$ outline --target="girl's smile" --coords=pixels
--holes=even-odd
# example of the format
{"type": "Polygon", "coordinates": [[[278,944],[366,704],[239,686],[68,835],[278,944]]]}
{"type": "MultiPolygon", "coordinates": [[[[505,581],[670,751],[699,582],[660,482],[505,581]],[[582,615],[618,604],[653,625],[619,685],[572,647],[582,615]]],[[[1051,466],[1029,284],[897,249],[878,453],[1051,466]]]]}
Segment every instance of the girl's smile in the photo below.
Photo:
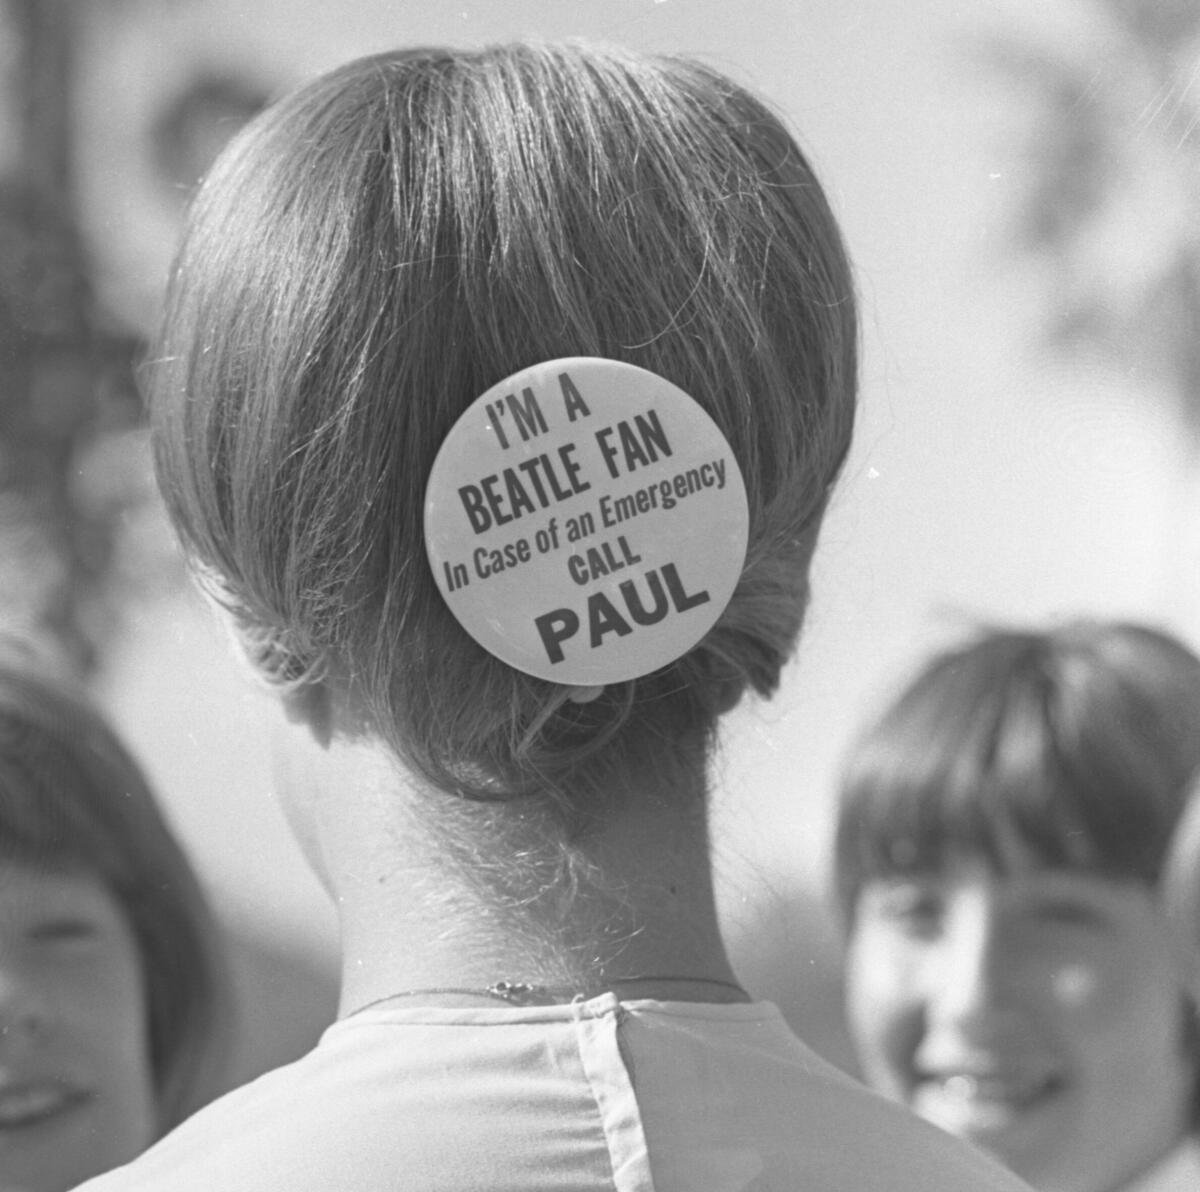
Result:
{"type": "Polygon", "coordinates": [[[999,874],[980,861],[963,860],[941,873],[905,875],[866,883],[855,908],[847,971],[848,1009],[866,1073],[871,1082],[945,1130],[985,1146],[1037,1188],[1057,1192],[1096,1192],[1142,1170],[1173,1146],[1185,1131],[1196,1070],[1183,1041],[1184,1003],[1164,921],[1147,888],[1075,871],[1030,868],[999,874]]]}
{"type": "Polygon", "coordinates": [[[13,1184],[31,1192],[63,1192],[89,1176],[135,1157],[155,1136],[156,1116],[146,1028],[147,1018],[139,953],[127,921],[104,883],[86,872],[47,870],[11,861],[0,862],[0,1184],[13,1184]]]}

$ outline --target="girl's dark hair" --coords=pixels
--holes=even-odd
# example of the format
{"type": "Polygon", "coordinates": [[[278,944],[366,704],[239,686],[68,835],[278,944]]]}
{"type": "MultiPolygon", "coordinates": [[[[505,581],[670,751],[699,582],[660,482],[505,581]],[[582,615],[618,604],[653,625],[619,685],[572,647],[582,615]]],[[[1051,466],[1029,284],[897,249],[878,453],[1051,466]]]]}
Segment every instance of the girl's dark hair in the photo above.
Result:
{"type": "Polygon", "coordinates": [[[989,631],[934,658],[854,744],[844,775],[836,830],[835,867],[838,901],[848,922],[863,884],[877,877],[938,870],[952,857],[966,853],[982,856],[1001,871],[1015,859],[1053,868],[1070,868],[1153,886],[1159,879],[1171,835],[1184,807],[1189,778],[1200,765],[1200,659],[1168,634],[1135,624],[1080,621],[1049,632],[989,631]]]}
{"type": "Polygon", "coordinates": [[[1192,778],[1187,806],[1176,827],[1164,866],[1163,885],[1166,907],[1175,933],[1181,964],[1194,999],[1200,1004],[1200,768],[1192,778]]]}
{"type": "Polygon", "coordinates": [[[365,710],[371,727],[435,786],[481,800],[542,791],[584,815],[626,776],[689,754],[747,687],[770,694],[796,641],[806,599],[808,562],[827,496],[848,447],[855,403],[857,326],[852,281],[836,222],[808,162],[774,113],[728,79],[696,62],[579,45],[512,44],[478,50],[410,49],[356,61],[312,83],[259,117],[231,144],[199,194],[178,260],[151,380],[158,474],[184,544],[237,620],[252,657],[270,678],[297,686],[328,678],[365,710]],[[436,451],[463,408],[500,379],[541,360],[582,355],[623,360],[659,373],[692,395],[723,429],[747,482],[751,532],[743,579],[723,616],[697,648],[654,675],[610,686],[591,704],[569,702],[566,688],[512,670],[461,631],[438,592],[423,552],[423,489],[436,451]]]}
{"type": "Polygon", "coordinates": [[[224,967],[217,949],[215,928],[194,872],[165,822],[140,768],[86,698],[65,685],[3,660],[0,664],[0,865],[16,862],[94,875],[110,889],[134,934],[141,961],[148,1014],[148,1038],[161,1129],[165,1131],[195,1110],[201,1097],[212,1094],[220,1050],[217,1044],[227,992],[224,967]]]}

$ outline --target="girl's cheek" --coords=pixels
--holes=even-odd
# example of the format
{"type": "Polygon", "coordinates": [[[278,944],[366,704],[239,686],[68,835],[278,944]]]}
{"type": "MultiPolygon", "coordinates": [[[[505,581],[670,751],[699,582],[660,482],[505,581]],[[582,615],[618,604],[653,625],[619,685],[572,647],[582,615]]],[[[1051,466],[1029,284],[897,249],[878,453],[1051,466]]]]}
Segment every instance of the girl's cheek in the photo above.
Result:
{"type": "Polygon", "coordinates": [[[1050,976],[1049,995],[1059,1012],[1098,1027],[1126,1017],[1136,996],[1128,978],[1131,974],[1124,975],[1103,964],[1075,961],[1058,965],[1050,976]]]}
{"type": "Polygon", "coordinates": [[[890,1052],[908,1047],[925,1011],[920,968],[908,950],[890,947],[888,939],[876,938],[864,941],[864,947],[856,951],[848,973],[847,988],[848,1000],[860,1034],[873,1039],[881,1049],[890,1052]]]}
{"type": "Polygon", "coordinates": [[[1076,962],[1059,966],[1052,974],[1050,984],[1050,992],[1052,997],[1059,1006],[1066,1010],[1083,1010],[1096,1001],[1100,988],[1099,976],[1094,967],[1088,964],[1076,962]]]}

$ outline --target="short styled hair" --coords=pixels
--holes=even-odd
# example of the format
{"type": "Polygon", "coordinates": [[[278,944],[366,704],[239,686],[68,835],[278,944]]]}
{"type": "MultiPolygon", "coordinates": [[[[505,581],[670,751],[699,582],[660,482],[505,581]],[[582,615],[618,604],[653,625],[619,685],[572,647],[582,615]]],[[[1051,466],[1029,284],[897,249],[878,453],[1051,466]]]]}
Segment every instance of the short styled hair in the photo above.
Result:
{"type": "Polygon", "coordinates": [[[141,963],[148,1017],[147,1035],[161,1131],[178,1123],[213,1093],[222,1049],[219,1043],[228,989],[214,925],[194,872],[163,818],[143,772],[100,715],[79,691],[16,663],[0,660],[0,861],[93,875],[109,889],[132,931],[141,963]]]}
{"type": "Polygon", "coordinates": [[[327,678],[367,710],[369,726],[436,787],[486,801],[542,791],[581,815],[630,775],[675,763],[749,687],[769,695],[800,631],[813,539],[850,440],[856,393],[857,319],[851,274],[835,218],[808,161],[776,115],[731,80],[696,62],[586,45],[517,43],[474,50],[411,48],[351,62],[271,107],[237,137],[200,190],[174,271],[167,314],[150,374],[158,477],[182,542],[234,616],[253,660],[272,679],[297,686],[327,678]],[[490,655],[458,626],[437,589],[423,550],[423,494],[435,452],[465,407],[497,381],[539,361],[570,356],[601,356],[651,369],[694,397],[727,437],[746,481],[751,525],[744,573],[728,608],[700,644],[660,672],[609,687],[590,704],[569,701],[566,688],[519,672],[490,655]]]}
{"type": "Polygon", "coordinates": [[[1177,639],[1144,625],[1080,620],[1046,632],[990,630],[933,658],[853,744],[843,778],[835,841],[835,881],[842,914],[851,923],[858,893],[873,878],[937,871],[957,855],[980,855],[1001,872],[1017,858],[1039,866],[1072,869],[1152,886],[1158,882],[1173,831],[1185,805],[1189,779],[1200,764],[1200,660],[1177,639]]]}

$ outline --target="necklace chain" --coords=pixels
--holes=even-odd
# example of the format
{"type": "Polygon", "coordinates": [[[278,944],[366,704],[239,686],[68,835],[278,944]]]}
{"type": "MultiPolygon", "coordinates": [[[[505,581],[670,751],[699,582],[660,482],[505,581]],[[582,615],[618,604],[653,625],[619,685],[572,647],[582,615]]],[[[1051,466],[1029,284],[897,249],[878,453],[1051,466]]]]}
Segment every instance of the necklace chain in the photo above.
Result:
{"type": "Polygon", "coordinates": [[[752,1000],[748,992],[735,982],[714,978],[659,975],[639,975],[614,980],[594,990],[592,994],[565,988],[502,980],[485,987],[474,988],[458,987],[431,987],[400,991],[371,1000],[348,1012],[344,1017],[349,1017],[386,1002],[398,999],[425,996],[450,995],[485,997],[519,1007],[554,1004],[562,1001],[579,1000],[615,986],[639,983],[662,983],[712,985],[732,991],[748,1002],[752,1000]]]}

